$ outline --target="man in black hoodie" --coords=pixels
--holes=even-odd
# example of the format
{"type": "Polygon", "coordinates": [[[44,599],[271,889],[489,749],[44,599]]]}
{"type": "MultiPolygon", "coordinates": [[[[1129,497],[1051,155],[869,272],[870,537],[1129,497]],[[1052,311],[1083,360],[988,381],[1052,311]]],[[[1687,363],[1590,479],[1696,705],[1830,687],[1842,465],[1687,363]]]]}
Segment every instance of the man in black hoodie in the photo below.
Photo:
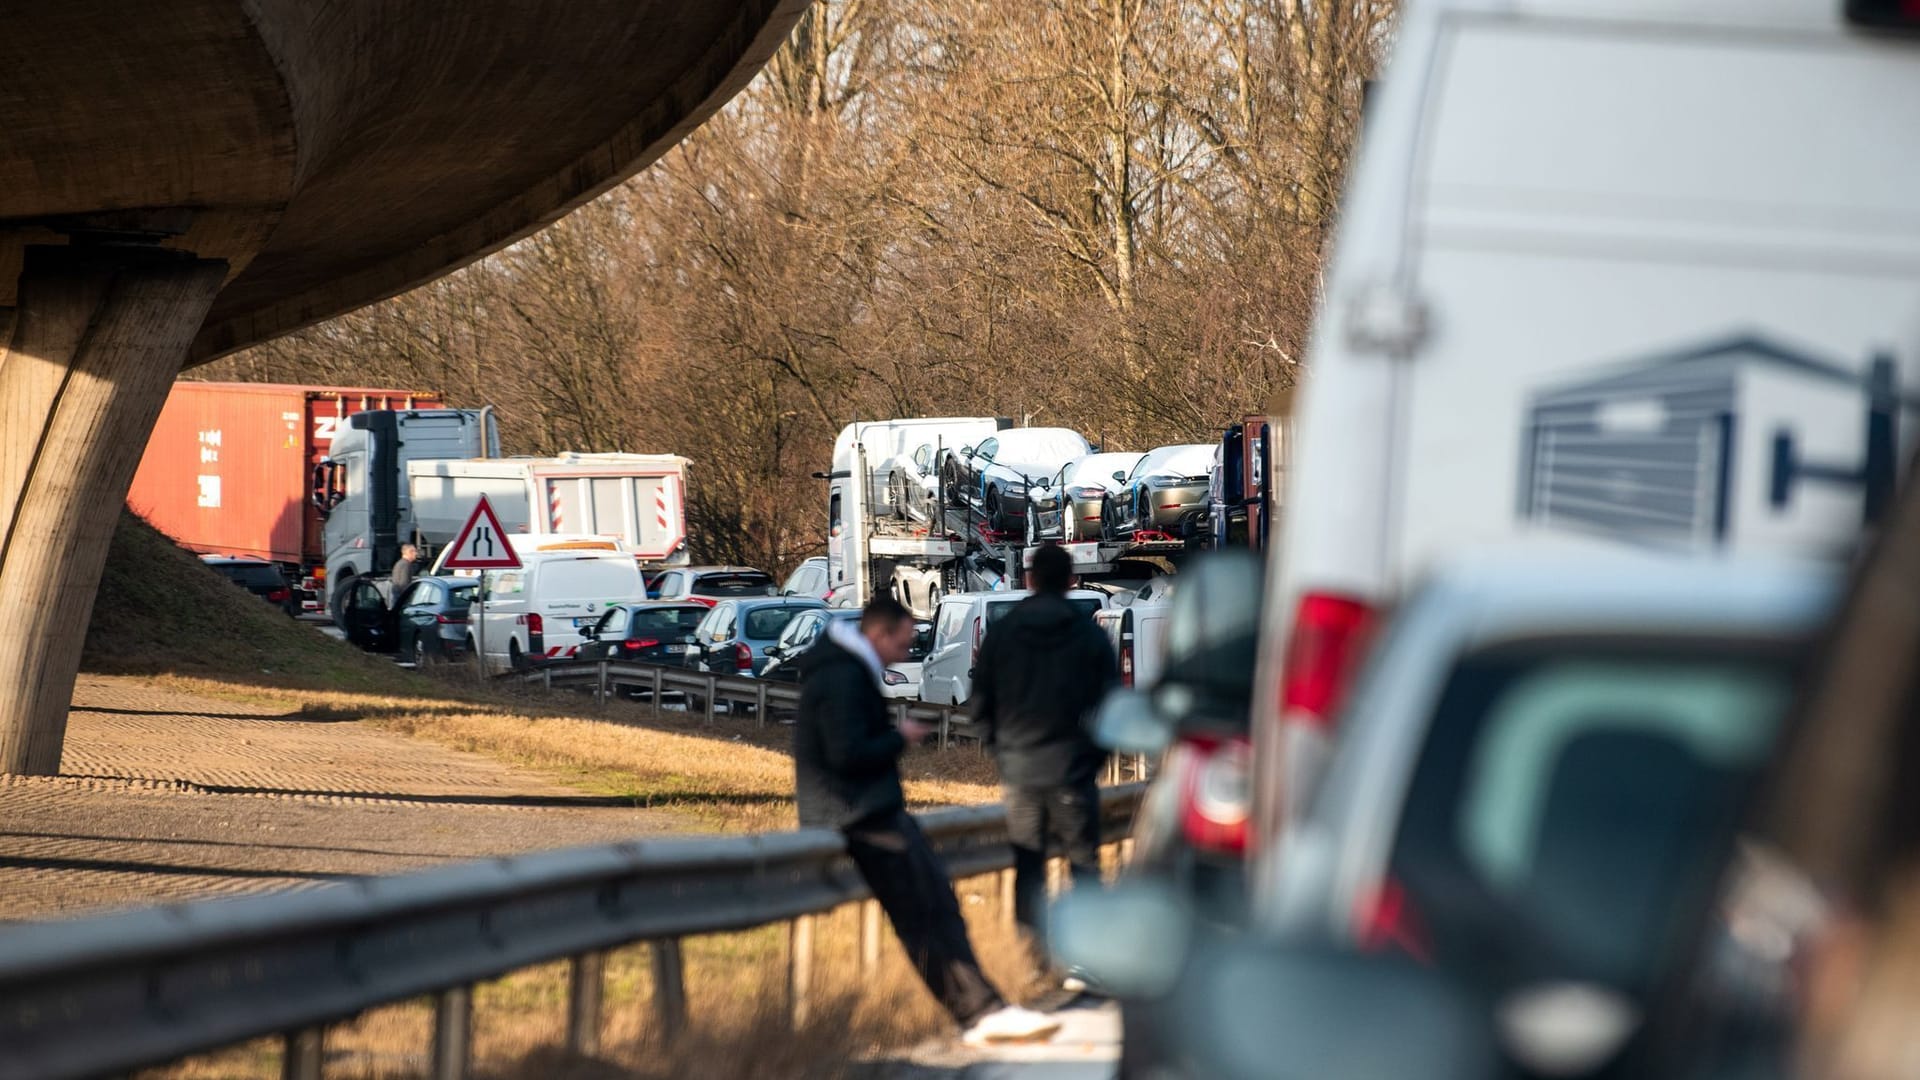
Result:
{"type": "Polygon", "coordinates": [[[979,650],[973,680],[973,716],[999,766],[1008,813],[1009,836],[1014,850],[1016,922],[1026,931],[1036,965],[1046,968],[1041,918],[1046,892],[1046,854],[1051,838],[1063,845],[1077,886],[1099,885],[1100,826],[1097,775],[1105,755],[1090,734],[1091,714],[1119,677],[1114,650],[1090,616],[1066,597],[1075,582],[1070,554],[1051,544],[1035,552],[1026,576],[1031,595],[994,623],[979,650]]]}
{"type": "Polygon", "coordinates": [[[909,611],[890,596],[878,595],[864,609],[857,632],[845,621],[830,621],[826,639],[807,652],[801,666],[802,691],[793,744],[800,825],[837,829],[845,837],[848,853],[888,917],[924,983],[962,1028],[964,1041],[973,1045],[1044,1040],[1060,1028],[1058,1020],[1007,1004],[982,971],[974,955],[948,872],[906,809],[897,761],[907,744],[931,734],[927,725],[905,719],[897,730],[889,721],[881,687],[885,665],[906,660],[916,629],[909,611]]]}

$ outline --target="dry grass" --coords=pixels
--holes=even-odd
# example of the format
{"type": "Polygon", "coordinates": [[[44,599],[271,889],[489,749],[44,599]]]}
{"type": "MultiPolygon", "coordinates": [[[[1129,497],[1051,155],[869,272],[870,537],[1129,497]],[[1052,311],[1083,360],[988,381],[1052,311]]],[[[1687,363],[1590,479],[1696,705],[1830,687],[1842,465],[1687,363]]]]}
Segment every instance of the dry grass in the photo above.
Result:
{"type": "MultiPolygon", "coordinates": [[[[857,1062],[952,1030],[950,1023],[919,982],[890,932],[885,930],[879,970],[863,974],[858,963],[858,908],[850,905],[818,919],[811,1016],[796,1031],[788,1022],[786,981],[788,938],[785,925],[685,942],[689,1031],[675,1045],[663,1045],[653,1021],[653,993],[646,945],[618,950],[608,959],[602,1053],[595,1060],[572,1061],[564,1053],[567,967],[557,963],[526,969],[479,988],[475,994],[474,1063],[476,1076],[536,1080],[597,1080],[602,1077],[697,1077],[714,1080],[818,1080],[845,1076],[857,1062]]],[[[425,1074],[432,1015],[424,999],[377,1009],[329,1031],[327,1075],[352,1080],[400,1080],[425,1074]]],[[[990,877],[962,882],[962,901],[976,948],[991,976],[1011,993],[1026,979],[1021,953],[990,877]]],[[[262,1040],[143,1074],[144,1080],[244,1080],[279,1076],[278,1040],[262,1040]]]]}
{"type": "MultiPolygon", "coordinates": [[[[623,700],[595,703],[590,696],[553,694],[529,687],[479,687],[426,679],[420,696],[313,690],[165,675],[155,682],[174,689],[233,700],[294,704],[311,717],[354,718],[373,726],[506,761],[594,795],[633,799],[634,805],[672,810],[716,831],[757,831],[795,827],[793,769],[788,750],[791,729],[750,716],[722,715],[710,725],[702,717],[623,700]]],[[[991,760],[974,747],[958,745],[945,751],[919,747],[902,760],[908,796],[916,808],[977,804],[998,799],[997,779],[991,760]]]]}

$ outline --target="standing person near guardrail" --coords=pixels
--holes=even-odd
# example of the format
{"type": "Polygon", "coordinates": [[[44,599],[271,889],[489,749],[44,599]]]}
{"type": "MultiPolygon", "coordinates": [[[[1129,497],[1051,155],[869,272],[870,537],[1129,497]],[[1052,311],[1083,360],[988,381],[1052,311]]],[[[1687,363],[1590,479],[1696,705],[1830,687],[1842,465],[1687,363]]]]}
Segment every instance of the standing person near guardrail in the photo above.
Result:
{"type": "MultiPolygon", "coordinates": [[[[1051,972],[1043,931],[1048,847],[1056,838],[1064,848],[1076,887],[1099,885],[1100,807],[1096,776],[1106,754],[1091,737],[1091,714],[1119,677],[1114,649],[1089,615],[1067,601],[1076,579],[1070,554],[1050,544],[1035,551],[1026,574],[1031,593],[994,624],[980,647],[973,676],[973,716],[1001,773],[1015,872],[1015,913],[1037,972],[1051,972]]],[[[1085,990],[1084,981],[1070,973],[1063,982],[1068,990],[1085,990]]]]}
{"type": "Polygon", "coordinates": [[[907,810],[897,761],[910,741],[924,740],[933,729],[911,719],[893,727],[881,689],[885,665],[905,660],[917,629],[909,611],[890,596],[878,595],[866,607],[858,624],[830,622],[825,640],[806,654],[802,670],[802,694],[794,731],[797,801],[801,826],[837,828],[845,837],[849,854],[891,922],[909,957],[928,988],[959,1024],[968,1045],[1046,1040],[1061,1026],[1050,1016],[1007,1004],[976,959],[948,872],[907,810]]]}

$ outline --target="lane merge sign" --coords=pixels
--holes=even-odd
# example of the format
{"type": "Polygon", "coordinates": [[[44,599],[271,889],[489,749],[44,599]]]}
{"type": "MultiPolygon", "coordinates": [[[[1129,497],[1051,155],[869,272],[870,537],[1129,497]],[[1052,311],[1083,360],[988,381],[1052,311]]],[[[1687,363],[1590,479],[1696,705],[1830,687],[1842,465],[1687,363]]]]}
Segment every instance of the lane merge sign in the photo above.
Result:
{"type": "Polygon", "coordinates": [[[520,569],[522,565],[486,496],[482,494],[441,564],[444,569],[463,570],[501,570],[520,569]]]}

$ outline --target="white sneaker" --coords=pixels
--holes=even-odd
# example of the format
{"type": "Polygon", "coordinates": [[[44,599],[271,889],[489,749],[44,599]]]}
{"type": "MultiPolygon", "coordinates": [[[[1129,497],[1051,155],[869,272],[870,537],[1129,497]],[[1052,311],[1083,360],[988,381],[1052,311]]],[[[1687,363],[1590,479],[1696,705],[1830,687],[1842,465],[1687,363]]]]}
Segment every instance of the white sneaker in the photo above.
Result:
{"type": "Polygon", "coordinates": [[[1053,1017],[1017,1006],[1004,1006],[977,1019],[962,1035],[963,1044],[972,1047],[1014,1043],[1033,1043],[1047,1041],[1061,1029],[1061,1023],[1053,1017]]]}

